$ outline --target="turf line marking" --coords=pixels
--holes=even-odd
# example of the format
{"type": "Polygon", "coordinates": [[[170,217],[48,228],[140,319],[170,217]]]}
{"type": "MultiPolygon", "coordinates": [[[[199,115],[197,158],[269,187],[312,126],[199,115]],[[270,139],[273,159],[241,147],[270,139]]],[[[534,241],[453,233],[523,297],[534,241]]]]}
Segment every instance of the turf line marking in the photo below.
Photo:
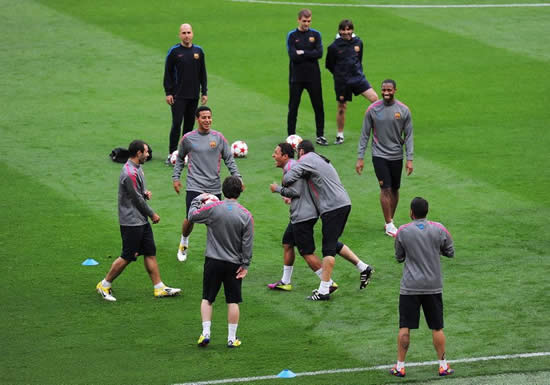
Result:
{"type": "MultiPolygon", "coordinates": [[[[550,356],[550,352],[537,352],[533,353],[527,353],[517,354],[467,358],[451,360],[447,360],[448,363],[463,363],[496,360],[505,360],[519,358],[526,358],[550,356]]],[[[389,365],[381,365],[370,367],[357,368],[339,369],[325,370],[310,372],[295,373],[297,377],[302,376],[313,376],[327,374],[350,373],[355,372],[370,371],[386,369],[390,369],[394,364],[389,365]]],[[[275,379],[280,378],[276,375],[269,375],[267,376],[261,376],[225,379],[206,381],[182,383],[173,385],[208,385],[230,383],[237,383],[254,381],[275,379]]],[[[439,361],[427,361],[423,362],[407,362],[406,367],[413,367],[433,365],[437,365],[439,361]]]]}
{"type": "Polygon", "coordinates": [[[505,4],[455,4],[443,5],[439,4],[429,5],[413,5],[371,4],[348,4],[302,2],[273,1],[267,0],[231,0],[232,2],[253,3],[262,4],[285,5],[315,6],[338,7],[351,7],[374,8],[502,8],[525,7],[549,7],[550,3],[527,3],[523,4],[519,3],[505,4]]]}

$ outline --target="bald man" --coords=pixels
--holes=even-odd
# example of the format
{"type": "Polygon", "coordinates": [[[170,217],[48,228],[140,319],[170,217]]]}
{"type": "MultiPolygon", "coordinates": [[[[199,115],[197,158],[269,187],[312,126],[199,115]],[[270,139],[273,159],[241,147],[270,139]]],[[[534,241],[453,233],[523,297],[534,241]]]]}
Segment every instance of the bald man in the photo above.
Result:
{"type": "Polygon", "coordinates": [[[172,122],[169,139],[169,150],[166,163],[170,165],[170,154],[176,150],[182,133],[181,125],[183,121],[183,134],[193,130],[195,115],[200,96],[202,106],[207,103],[207,76],[204,53],[201,47],[193,44],[193,30],[191,24],[181,24],[179,31],[180,42],[169,49],[166,59],[164,77],[164,86],[167,104],[171,106],[172,122]]]}

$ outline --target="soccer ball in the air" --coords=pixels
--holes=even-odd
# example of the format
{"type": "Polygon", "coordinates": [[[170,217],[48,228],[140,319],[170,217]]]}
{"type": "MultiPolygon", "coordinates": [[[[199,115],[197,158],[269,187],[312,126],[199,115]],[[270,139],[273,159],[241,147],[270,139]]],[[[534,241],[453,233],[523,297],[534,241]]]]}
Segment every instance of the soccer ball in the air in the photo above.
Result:
{"type": "MultiPolygon", "coordinates": [[[[178,154],[178,150],[177,150],[173,152],[170,157],[170,163],[173,165],[175,165],[177,160],[178,154]]],[[[184,166],[187,165],[188,161],[188,157],[186,154],[186,157],[184,159],[184,166]]]]}
{"type": "Polygon", "coordinates": [[[243,141],[239,140],[234,142],[231,146],[231,150],[234,157],[241,158],[246,157],[248,153],[248,147],[246,143],[243,141]]]}
{"type": "Polygon", "coordinates": [[[201,206],[205,206],[215,202],[219,201],[218,197],[212,194],[206,193],[205,193],[201,199],[201,206]]]}
{"type": "Polygon", "coordinates": [[[287,137],[286,142],[288,143],[292,146],[294,150],[297,150],[297,147],[302,140],[303,139],[299,136],[295,134],[294,134],[287,137]]]}

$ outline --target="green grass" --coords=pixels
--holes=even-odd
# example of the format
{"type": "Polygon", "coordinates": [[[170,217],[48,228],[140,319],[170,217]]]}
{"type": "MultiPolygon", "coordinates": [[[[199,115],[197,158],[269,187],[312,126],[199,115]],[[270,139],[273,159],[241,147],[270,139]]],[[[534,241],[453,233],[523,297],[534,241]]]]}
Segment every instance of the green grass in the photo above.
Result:
{"type": "MultiPolygon", "coordinates": [[[[319,149],[334,162],[353,201],[353,208],[343,240],[377,271],[367,291],[359,293],[357,271],[338,259],[334,276],[341,288],[329,303],[308,303],[303,299],[319,282],[300,259],[296,263],[292,293],[269,293],[264,285],[279,278],[282,268],[280,239],[288,219],[286,207],[268,190],[269,182],[280,180],[280,170],[274,167],[270,151],[286,136],[287,70],[284,37],[294,25],[298,6],[248,4],[217,1],[168,2],[76,1],[0,1],[3,22],[0,27],[0,104],[0,162],[3,190],[0,242],[4,264],[1,284],[0,383],[11,384],[161,384],[276,374],[286,367],[296,372],[388,365],[395,360],[398,292],[401,267],[394,262],[392,240],[383,236],[377,185],[369,163],[361,178],[354,173],[356,145],[366,102],[357,98],[349,105],[346,144],[319,149]],[[214,126],[230,140],[246,139],[250,157],[237,161],[247,187],[240,201],[254,214],[256,231],[253,264],[245,281],[239,334],[245,343],[238,352],[225,349],[226,312],[222,295],[215,304],[212,345],[202,351],[194,346],[201,329],[199,310],[205,230],[197,225],[192,237],[189,262],[179,265],[174,255],[185,204],[171,189],[171,171],[164,166],[170,120],[162,89],[163,62],[167,49],[175,43],[178,24],[189,20],[194,26],[195,42],[205,48],[209,78],[209,103],[214,111],[214,126]],[[161,223],[154,227],[163,281],[184,288],[184,296],[157,302],[141,262],[131,265],[114,285],[118,302],[108,305],[92,291],[120,251],[115,188],[121,167],[106,158],[112,147],[124,146],[136,137],[149,141],[155,156],[144,168],[161,223]],[[87,257],[101,262],[96,268],[79,265],[87,257]]],[[[449,359],[544,351],[548,351],[550,236],[546,220],[550,215],[548,156],[548,45],[550,8],[422,10],[322,7],[314,7],[313,27],[322,32],[325,47],[330,44],[339,20],[351,15],[366,46],[366,72],[373,86],[388,76],[398,80],[398,97],[412,108],[415,130],[415,172],[404,178],[396,220],[399,225],[408,221],[408,201],[420,194],[431,202],[430,218],[444,223],[455,237],[456,259],[444,261],[447,350],[449,359]]],[[[550,357],[459,364],[451,383],[544,383],[550,368],[550,357]]],[[[325,375],[284,380],[288,384],[376,384],[397,382],[382,370],[358,373],[325,375]]],[[[424,325],[413,334],[408,362],[435,360],[429,332],[424,325]]],[[[335,106],[330,75],[322,71],[328,138],[335,132],[335,106]]],[[[306,138],[314,134],[312,108],[304,94],[297,131],[306,138]]],[[[438,379],[432,366],[409,368],[404,382],[426,382],[438,379]]]]}

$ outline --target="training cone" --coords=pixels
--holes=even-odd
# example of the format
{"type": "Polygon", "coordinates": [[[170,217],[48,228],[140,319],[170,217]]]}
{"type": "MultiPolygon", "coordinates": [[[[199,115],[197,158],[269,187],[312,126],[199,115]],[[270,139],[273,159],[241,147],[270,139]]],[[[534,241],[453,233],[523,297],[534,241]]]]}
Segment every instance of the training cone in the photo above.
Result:
{"type": "Polygon", "coordinates": [[[291,371],[292,370],[284,369],[277,375],[277,377],[282,378],[292,378],[296,377],[296,374],[291,371]]]}
{"type": "Polygon", "coordinates": [[[94,266],[99,264],[99,262],[98,262],[92,258],[87,258],[82,264],[82,265],[87,266],[94,266]]]}

